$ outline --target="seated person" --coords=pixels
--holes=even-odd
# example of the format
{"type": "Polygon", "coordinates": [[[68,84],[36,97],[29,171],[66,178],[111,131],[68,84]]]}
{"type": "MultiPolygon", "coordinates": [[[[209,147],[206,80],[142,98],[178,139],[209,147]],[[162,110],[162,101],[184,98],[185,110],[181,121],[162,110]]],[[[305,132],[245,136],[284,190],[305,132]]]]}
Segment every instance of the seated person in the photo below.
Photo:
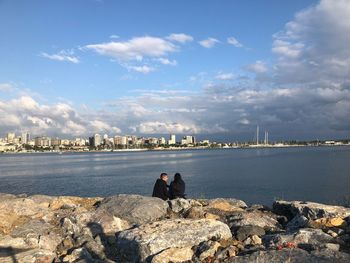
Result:
{"type": "Polygon", "coordinates": [[[176,173],[174,176],[174,180],[171,182],[169,191],[170,197],[170,199],[183,198],[185,198],[185,183],[182,179],[180,173],[176,173]]]}
{"type": "Polygon", "coordinates": [[[166,201],[169,197],[167,181],[168,181],[168,175],[165,173],[161,173],[159,180],[158,178],[154,186],[153,191],[152,197],[157,197],[162,199],[166,201]]]}

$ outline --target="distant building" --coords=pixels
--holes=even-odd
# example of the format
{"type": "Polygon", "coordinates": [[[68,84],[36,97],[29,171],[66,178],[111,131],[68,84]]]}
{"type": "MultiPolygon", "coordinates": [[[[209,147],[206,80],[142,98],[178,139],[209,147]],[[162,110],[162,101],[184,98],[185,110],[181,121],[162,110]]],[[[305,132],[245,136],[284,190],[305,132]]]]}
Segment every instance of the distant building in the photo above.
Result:
{"type": "Polygon", "coordinates": [[[57,138],[51,138],[51,146],[60,146],[61,144],[61,140],[60,139],[56,137],[57,138]]]}
{"type": "Polygon", "coordinates": [[[211,142],[207,139],[204,140],[199,143],[209,145],[210,143],[211,142]]]}
{"type": "Polygon", "coordinates": [[[14,143],[15,135],[15,133],[9,132],[11,133],[7,133],[7,135],[6,140],[7,138],[7,143],[14,143]]]}
{"type": "Polygon", "coordinates": [[[86,144],[86,140],[82,138],[76,138],[74,142],[74,145],[77,146],[85,146],[86,144]]]}
{"type": "Polygon", "coordinates": [[[28,144],[30,140],[30,134],[27,132],[23,132],[21,136],[21,143],[24,144],[28,144]]]}
{"type": "Polygon", "coordinates": [[[126,136],[122,136],[121,139],[121,145],[126,146],[128,143],[128,137],[126,136]]]}
{"type": "Polygon", "coordinates": [[[62,139],[60,142],[61,145],[66,146],[71,146],[72,144],[70,140],[66,139],[62,139]]]}
{"type": "Polygon", "coordinates": [[[38,147],[50,147],[51,145],[51,138],[49,137],[36,137],[34,141],[35,142],[34,145],[38,147]]]}
{"type": "Polygon", "coordinates": [[[160,137],[162,138],[159,138],[159,144],[161,145],[165,145],[166,143],[166,141],[164,137],[160,137]]]}
{"type": "Polygon", "coordinates": [[[96,147],[100,146],[102,142],[102,138],[100,134],[95,134],[94,137],[94,142],[93,146],[96,147]]]}
{"type": "Polygon", "coordinates": [[[171,133],[170,138],[168,142],[169,145],[173,145],[176,144],[176,137],[173,133],[172,135],[171,133]]]}
{"type": "Polygon", "coordinates": [[[181,144],[184,145],[194,144],[196,143],[195,138],[196,137],[192,136],[187,135],[186,137],[185,135],[181,141],[181,144]]]}
{"type": "Polygon", "coordinates": [[[120,136],[114,136],[114,144],[117,145],[122,145],[122,137],[120,136]]]}

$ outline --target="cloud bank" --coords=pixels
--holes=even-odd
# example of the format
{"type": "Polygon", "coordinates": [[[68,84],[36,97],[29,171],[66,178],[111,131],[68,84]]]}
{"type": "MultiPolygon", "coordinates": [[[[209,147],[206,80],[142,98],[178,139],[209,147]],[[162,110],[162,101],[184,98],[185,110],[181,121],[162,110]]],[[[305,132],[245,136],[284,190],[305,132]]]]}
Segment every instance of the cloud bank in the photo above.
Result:
{"type": "MultiPolygon", "coordinates": [[[[309,138],[349,137],[350,123],[350,6],[346,0],[322,0],[316,5],[297,13],[292,21],[288,22],[281,31],[274,34],[271,51],[274,57],[267,63],[262,60],[258,60],[242,68],[246,75],[221,72],[212,76],[208,75],[203,88],[191,93],[184,90],[137,90],[129,96],[105,102],[104,108],[99,110],[82,110],[65,103],[58,103],[50,105],[43,104],[28,96],[19,96],[12,99],[0,101],[0,132],[17,129],[21,127],[37,134],[89,135],[95,132],[151,134],[168,133],[217,134],[230,134],[233,138],[245,134],[245,139],[252,139],[255,125],[259,125],[269,130],[271,139],[286,138],[302,139],[309,138]]],[[[177,43],[184,43],[191,40],[182,35],[171,35],[167,38],[143,37],[86,46],[86,48],[102,55],[111,57],[124,61],[138,61],[148,58],[164,64],[171,64],[172,60],[166,56],[179,50],[177,43]]],[[[220,41],[210,38],[199,42],[203,47],[211,48],[220,41]]],[[[146,73],[152,69],[137,64],[133,70],[146,73]]],[[[10,84],[2,83],[0,87],[0,91],[8,90],[10,84]]],[[[199,81],[197,76],[191,81],[199,81]]]]}

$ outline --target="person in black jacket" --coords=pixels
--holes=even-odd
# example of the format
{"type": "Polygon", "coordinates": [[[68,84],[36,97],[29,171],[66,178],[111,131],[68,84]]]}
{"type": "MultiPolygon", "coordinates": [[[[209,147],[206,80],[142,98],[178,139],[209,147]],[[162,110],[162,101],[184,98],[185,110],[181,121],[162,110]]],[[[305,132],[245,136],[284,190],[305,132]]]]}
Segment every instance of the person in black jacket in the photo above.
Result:
{"type": "Polygon", "coordinates": [[[169,191],[170,197],[170,199],[183,198],[185,198],[185,183],[182,179],[180,173],[176,173],[174,176],[174,180],[171,182],[169,191]]]}
{"type": "Polygon", "coordinates": [[[159,180],[158,178],[154,186],[153,191],[152,197],[157,197],[162,199],[166,201],[169,197],[168,187],[167,183],[168,179],[168,175],[166,173],[162,173],[160,176],[159,180]]]}

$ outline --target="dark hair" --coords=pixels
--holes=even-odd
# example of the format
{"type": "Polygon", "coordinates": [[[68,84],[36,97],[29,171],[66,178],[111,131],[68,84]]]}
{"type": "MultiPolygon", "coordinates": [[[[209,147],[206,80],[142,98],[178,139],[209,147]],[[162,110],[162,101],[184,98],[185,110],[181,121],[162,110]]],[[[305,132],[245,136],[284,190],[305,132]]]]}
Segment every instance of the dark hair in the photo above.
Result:
{"type": "Polygon", "coordinates": [[[166,174],[168,173],[161,173],[160,178],[162,178],[168,175],[166,174]]]}
{"type": "Polygon", "coordinates": [[[174,178],[174,182],[177,182],[182,180],[181,175],[180,173],[175,173],[174,178]]]}

